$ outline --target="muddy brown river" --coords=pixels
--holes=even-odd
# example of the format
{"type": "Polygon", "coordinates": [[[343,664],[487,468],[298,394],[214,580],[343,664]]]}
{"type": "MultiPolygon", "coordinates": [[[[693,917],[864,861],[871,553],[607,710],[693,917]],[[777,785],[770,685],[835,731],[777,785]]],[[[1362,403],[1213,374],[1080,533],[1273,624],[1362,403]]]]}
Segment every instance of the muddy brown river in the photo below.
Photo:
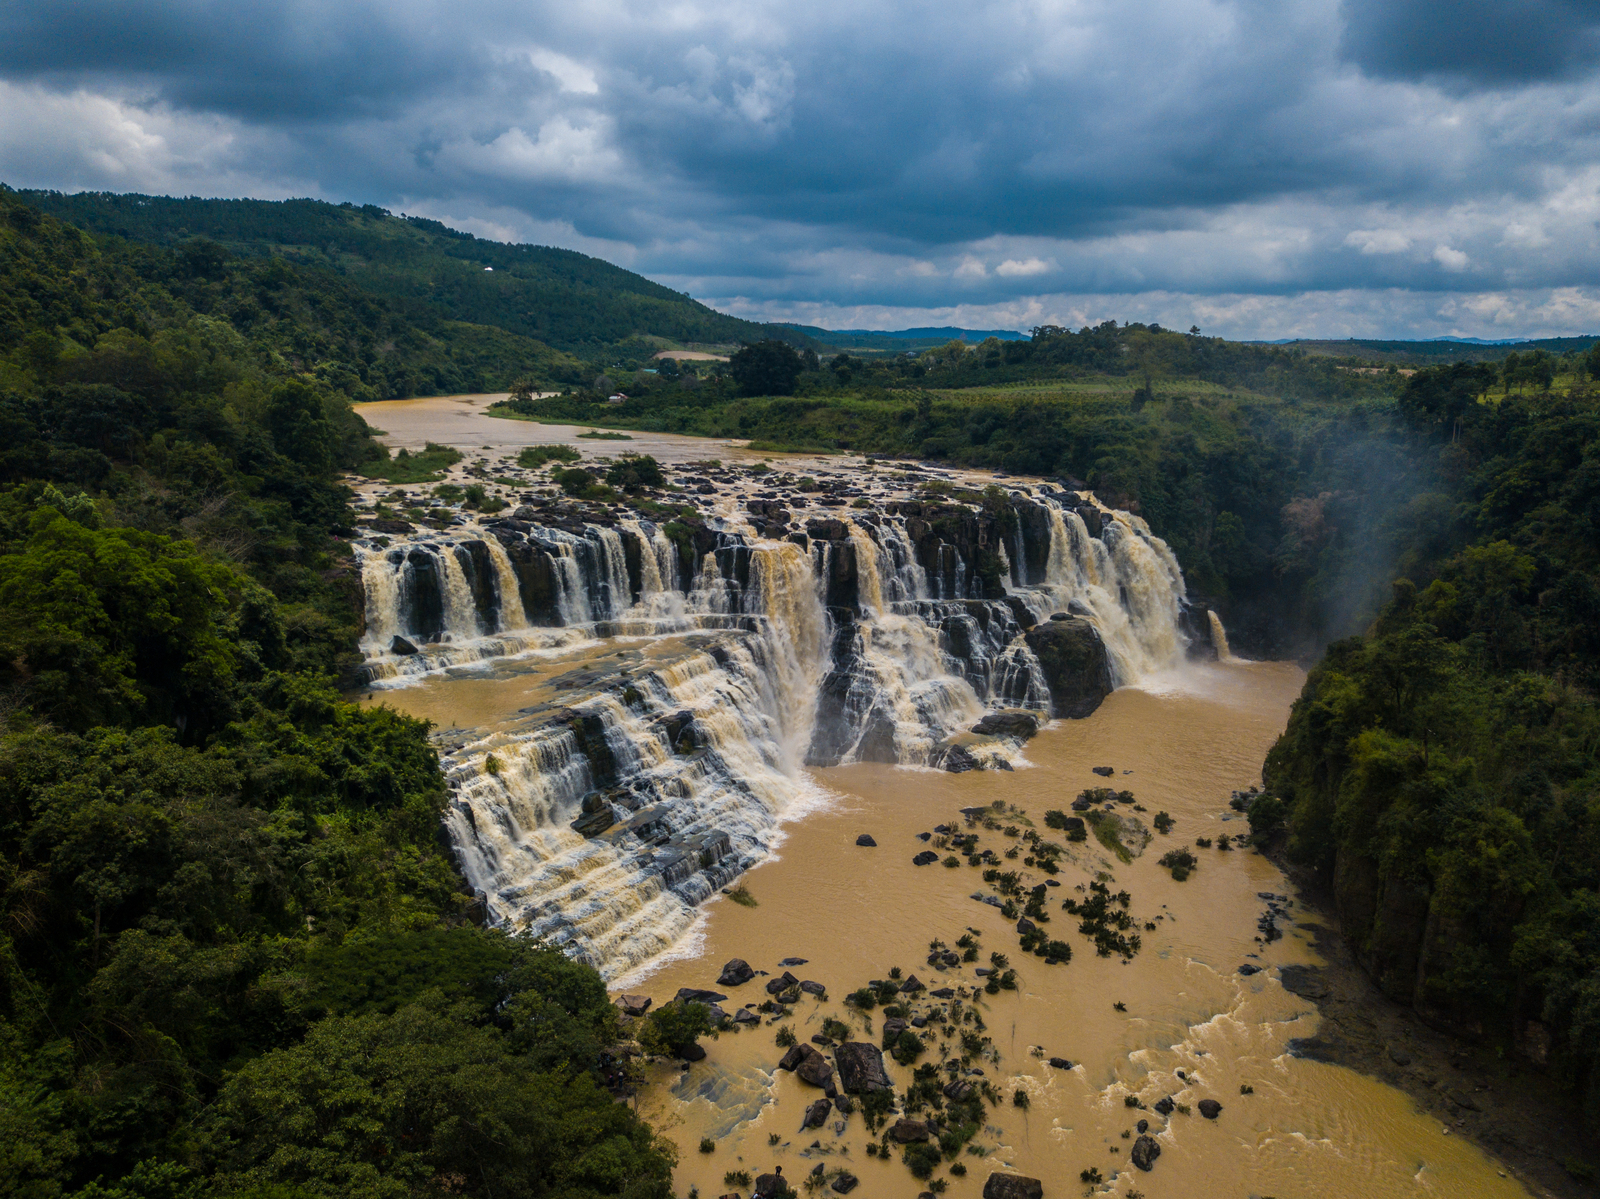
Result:
{"type": "MultiPolygon", "coordinates": [[[[798,1187],[820,1165],[829,1181],[842,1169],[860,1178],[856,1196],[979,1195],[992,1171],[1040,1178],[1046,1195],[1245,1197],[1527,1196],[1496,1162],[1391,1088],[1350,1070],[1294,1056],[1292,1042],[1317,1033],[1317,1005],[1284,989],[1278,968],[1317,964],[1309,922],[1281,871],[1252,849],[1218,850],[1217,843],[1248,831],[1229,796],[1252,785],[1305,677],[1293,664],[1222,662],[1183,665],[1118,689],[1087,719],[1053,721],[1024,746],[1012,770],[946,771],[869,763],[800,771],[772,853],[739,879],[754,906],[713,897],[667,954],[611,981],[612,992],[668,1000],[682,987],[716,989],[727,1012],[766,1001],[765,975],[737,987],[715,986],[724,962],[741,957],[758,971],[822,983],[826,997],[803,994],[787,1015],[702,1039],[708,1056],[695,1063],[651,1062],[638,1110],[679,1147],[678,1194],[750,1196],[750,1178],[778,1167],[798,1187]],[[879,1043],[885,1014],[844,1003],[845,995],[896,970],[926,985],[907,1005],[925,1024],[923,1063],[939,1063],[958,1042],[952,1022],[989,1038],[966,1080],[994,1085],[1002,1100],[960,1156],[920,1180],[893,1154],[868,1155],[884,1134],[870,1132],[859,1109],[802,1132],[804,1112],[823,1093],[777,1067],[781,1027],[805,1043],[830,1020],[848,1024],[851,1038],[879,1043]],[[1030,830],[1067,845],[1045,905],[1047,935],[1071,945],[1071,962],[1051,965],[1021,949],[1015,919],[977,898],[997,891],[934,830],[936,825],[975,835],[1028,890],[1048,876],[1023,862],[1030,830]],[[1115,815],[1150,831],[1148,845],[1069,841],[1045,825],[1045,813],[1100,785],[1133,793],[1115,815]],[[1100,955],[1061,901],[1083,899],[1092,883],[1125,893],[1141,946],[1131,959],[1100,955]],[[930,967],[930,942],[953,948],[963,936],[980,948],[976,961],[930,967]],[[990,954],[1004,954],[1017,988],[988,994],[976,969],[991,967],[990,954]],[[1148,1173],[1129,1163],[1140,1119],[1161,1150],[1148,1173]],[[1179,882],[1158,859],[1186,847],[1198,864],[1179,882]],[[1271,906],[1281,938],[1266,941],[1259,921],[1271,906]],[[950,864],[913,865],[913,856],[931,847],[950,864]],[[1215,1120],[1201,1115],[1202,1099],[1222,1104],[1215,1120]],[[1159,812],[1174,819],[1169,833],[1152,831],[1159,812]]],[[[375,698],[441,726],[490,732],[548,694],[565,672],[623,653],[642,664],[677,651],[672,638],[592,638],[578,634],[498,668],[434,673],[378,691],[375,698]]],[[[482,396],[365,407],[393,446],[433,440],[498,449],[571,438],[573,430],[484,417],[482,396]]],[[[618,446],[690,462],[732,446],[642,434],[618,446]]],[[[896,1091],[905,1091],[913,1070],[884,1059],[896,1091]]]]}

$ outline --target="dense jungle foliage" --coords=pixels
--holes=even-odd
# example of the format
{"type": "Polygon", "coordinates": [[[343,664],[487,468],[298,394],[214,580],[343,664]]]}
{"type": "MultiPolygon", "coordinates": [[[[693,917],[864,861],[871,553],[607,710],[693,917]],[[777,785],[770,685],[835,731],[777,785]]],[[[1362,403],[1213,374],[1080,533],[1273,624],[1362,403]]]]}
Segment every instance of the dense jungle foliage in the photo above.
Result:
{"type": "Polygon", "coordinates": [[[205,242],[169,250],[96,241],[0,192],[0,956],[0,1196],[30,1199],[378,1198],[459,1193],[488,1196],[669,1196],[671,1154],[602,1084],[615,1017],[595,971],[481,929],[437,827],[444,789],[425,725],[389,710],[343,702],[335,685],[353,655],[359,613],[344,531],[351,513],[338,473],[383,457],[349,403],[361,345],[395,343],[374,361],[385,377],[440,361],[441,344],[381,300],[279,261],[235,260],[205,242]],[[351,378],[321,368],[337,355],[351,378]]]}
{"type": "Polygon", "coordinates": [[[308,200],[285,201],[181,199],[135,195],[28,191],[22,197],[45,212],[90,231],[163,246],[175,246],[201,236],[244,256],[278,258],[332,272],[370,293],[426,309],[447,320],[491,326],[577,354],[609,360],[621,351],[645,358],[661,347],[651,339],[717,344],[779,336],[808,345],[806,334],[785,327],[760,325],[719,313],[671,289],[604,261],[574,251],[485,240],[421,217],[397,217],[382,208],[308,200]]]}
{"type": "Polygon", "coordinates": [[[1600,403],[1585,386],[1510,395],[1493,367],[1463,364],[1416,373],[1398,398],[1397,419],[1415,438],[1419,459],[1431,464],[1432,490],[1413,501],[1404,532],[1410,543],[1388,604],[1366,636],[1335,642],[1313,672],[1264,773],[1271,798],[1256,801],[1251,822],[1266,832],[1286,820],[1289,855],[1324,872],[1334,885],[1344,930],[1383,989],[1444,1025],[1548,1063],[1563,1084],[1585,1089],[1591,1114],[1600,1100],[1600,714],[1594,699],[1600,668],[1600,403]]]}

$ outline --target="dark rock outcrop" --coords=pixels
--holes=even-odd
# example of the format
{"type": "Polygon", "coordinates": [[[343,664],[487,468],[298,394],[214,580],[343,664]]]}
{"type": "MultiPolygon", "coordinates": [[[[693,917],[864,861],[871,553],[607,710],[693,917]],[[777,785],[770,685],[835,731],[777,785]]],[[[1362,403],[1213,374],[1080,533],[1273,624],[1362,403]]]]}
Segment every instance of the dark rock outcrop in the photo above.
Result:
{"type": "Polygon", "coordinates": [[[969,730],[975,734],[1013,737],[1025,740],[1037,734],[1040,723],[1038,715],[1027,711],[1008,710],[1000,712],[990,712],[969,730]]]}
{"type": "Polygon", "coordinates": [[[1130,1159],[1133,1165],[1141,1171],[1148,1172],[1152,1169],[1155,1161],[1160,1156],[1161,1150],[1159,1143],[1152,1137],[1141,1134],[1135,1141],[1130,1154],[1130,1159]]]}
{"type": "Polygon", "coordinates": [[[888,1138],[900,1144],[927,1142],[930,1138],[930,1129],[925,1122],[904,1118],[900,1118],[888,1131],[888,1138]]]}
{"type": "Polygon", "coordinates": [[[877,844],[874,838],[869,834],[860,834],[856,840],[855,845],[863,847],[876,847],[877,844]]]}
{"type": "Polygon", "coordinates": [[[733,959],[724,966],[717,980],[717,985],[730,987],[742,985],[755,977],[755,972],[744,959],[733,959]]]}
{"type": "Polygon", "coordinates": [[[926,850],[916,854],[912,860],[913,865],[920,866],[931,864],[939,860],[939,855],[935,852],[930,850],[926,850]]]}
{"type": "Polygon", "coordinates": [[[834,1052],[842,1090],[850,1094],[862,1094],[870,1091],[890,1089],[892,1084],[885,1070],[881,1049],[867,1042],[849,1041],[837,1046],[834,1052]]]}
{"type": "Polygon", "coordinates": [[[832,1066],[811,1044],[801,1043],[790,1048],[778,1064],[778,1068],[793,1071],[797,1077],[811,1085],[831,1091],[834,1083],[832,1066]]]}
{"type": "Polygon", "coordinates": [[[1197,1105],[1200,1114],[1207,1119],[1215,1120],[1223,1109],[1221,1103],[1213,1099],[1202,1099],[1197,1105]]]}
{"type": "Polygon", "coordinates": [[[991,1173],[984,1186],[983,1199],[1042,1199],[1043,1188],[1040,1180],[1024,1176],[1012,1174],[991,1173]]]}
{"type": "Polygon", "coordinates": [[[1039,661],[1050,693],[1054,716],[1067,718],[1083,718],[1094,712],[1113,688],[1109,657],[1097,628],[1086,619],[1070,616],[1065,619],[1054,619],[1035,626],[1023,636],[1039,661]]]}

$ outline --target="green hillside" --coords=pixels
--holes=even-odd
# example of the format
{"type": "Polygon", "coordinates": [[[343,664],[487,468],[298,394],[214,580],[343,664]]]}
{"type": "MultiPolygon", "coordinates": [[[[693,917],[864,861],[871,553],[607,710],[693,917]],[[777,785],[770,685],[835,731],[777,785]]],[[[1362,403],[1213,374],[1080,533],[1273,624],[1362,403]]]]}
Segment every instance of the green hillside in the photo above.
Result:
{"type": "Polygon", "coordinates": [[[29,190],[21,196],[44,212],[88,230],[155,245],[174,246],[197,237],[208,238],[243,256],[281,256],[296,264],[332,271],[373,294],[417,303],[453,320],[494,326],[587,357],[604,357],[603,351],[634,338],[659,339],[676,343],[729,344],[777,336],[801,345],[811,340],[795,329],[753,323],[721,314],[678,292],[599,259],[568,250],[484,240],[429,219],[396,216],[381,208],[301,199],[284,201],[189,199],[87,192],[74,195],[29,190]]]}

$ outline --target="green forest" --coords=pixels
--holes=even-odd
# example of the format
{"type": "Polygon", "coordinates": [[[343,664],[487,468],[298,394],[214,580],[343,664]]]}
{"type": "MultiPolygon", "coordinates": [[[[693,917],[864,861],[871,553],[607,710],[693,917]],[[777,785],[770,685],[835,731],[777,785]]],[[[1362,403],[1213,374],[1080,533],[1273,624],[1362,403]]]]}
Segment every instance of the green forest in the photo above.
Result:
{"type": "Polygon", "coordinates": [[[138,195],[28,191],[21,197],[42,211],[91,232],[172,248],[202,237],[244,257],[271,258],[333,274],[375,296],[449,320],[493,327],[587,358],[647,357],[666,341],[723,345],[778,335],[807,346],[811,339],[797,330],[760,325],[721,314],[677,292],[604,261],[572,251],[480,239],[423,217],[397,217],[383,208],[307,200],[282,201],[176,199],[138,195]]]}
{"type": "Polygon", "coordinates": [[[505,417],[751,438],[758,447],[825,449],[881,472],[917,458],[1058,478],[1140,513],[1177,551],[1194,596],[1223,612],[1238,649],[1316,662],[1249,813],[1259,841],[1322,877],[1365,964],[1388,994],[1463,1036],[1546,1062],[1556,1083],[1600,1112],[1600,720],[1593,699],[1600,646],[1600,355],[1586,339],[1420,369],[1116,323],[866,358],[728,318],[593,258],[489,242],[366,207],[0,193],[0,914],[0,1196],[30,1199],[303,1199],[434,1194],[668,1197],[673,1153],[612,1096],[614,1013],[593,970],[479,927],[481,915],[436,834],[445,791],[425,724],[344,700],[360,619],[345,474],[396,471],[351,401],[516,387],[505,417]],[[728,345],[727,364],[651,359],[662,343],[728,345]]]}
{"type": "MultiPolygon", "coordinates": [[[[279,260],[239,260],[203,240],[168,249],[93,239],[0,191],[0,644],[0,1195],[22,1199],[203,1199],[208,1196],[670,1195],[671,1152],[605,1088],[603,1056],[616,1020],[597,974],[556,954],[485,931],[436,830],[445,791],[425,725],[389,710],[345,703],[338,688],[356,654],[359,593],[350,565],[347,469],[379,469],[384,453],[348,404],[403,372],[467,370],[453,346],[382,299],[279,260]]],[[[486,355],[522,340],[497,330],[480,331],[486,355]]]]}

